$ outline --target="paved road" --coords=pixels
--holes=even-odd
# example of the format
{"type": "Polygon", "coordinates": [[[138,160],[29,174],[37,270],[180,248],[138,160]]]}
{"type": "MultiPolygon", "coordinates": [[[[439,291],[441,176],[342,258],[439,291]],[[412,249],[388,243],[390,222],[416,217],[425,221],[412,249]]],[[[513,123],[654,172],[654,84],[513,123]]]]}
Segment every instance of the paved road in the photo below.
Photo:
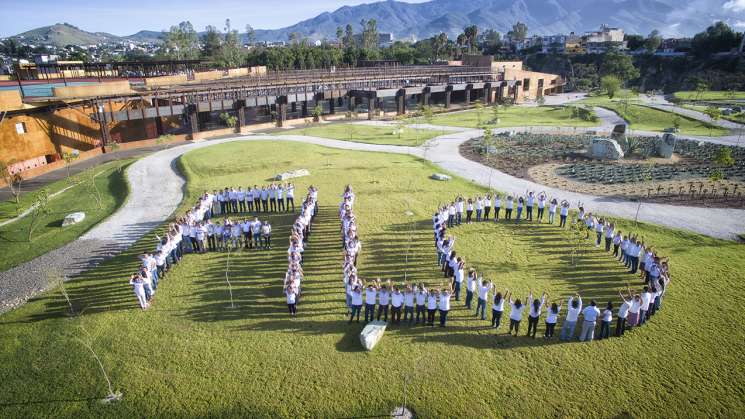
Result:
{"type": "Polygon", "coordinates": [[[725,119],[713,120],[707,115],[701,112],[681,107],[667,100],[664,96],[660,95],[649,96],[645,95],[641,95],[639,96],[646,105],[660,110],[674,113],[704,122],[727,129],[734,130],[741,130],[745,129],[745,125],[733,122],[725,119]]]}

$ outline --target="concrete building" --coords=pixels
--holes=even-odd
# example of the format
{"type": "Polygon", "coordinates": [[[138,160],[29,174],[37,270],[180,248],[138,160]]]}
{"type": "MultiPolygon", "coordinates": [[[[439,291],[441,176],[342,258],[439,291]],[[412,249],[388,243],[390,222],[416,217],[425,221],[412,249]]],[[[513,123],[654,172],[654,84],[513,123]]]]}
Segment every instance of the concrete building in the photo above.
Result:
{"type": "Polygon", "coordinates": [[[626,43],[624,40],[624,33],[623,29],[611,27],[602,24],[598,31],[586,32],[583,37],[583,46],[587,54],[601,54],[607,52],[609,48],[626,49],[626,43]]]}
{"type": "Polygon", "coordinates": [[[563,34],[551,35],[542,37],[541,47],[542,45],[542,53],[546,54],[550,53],[565,54],[582,54],[586,52],[582,44],[582,38],[573,32],[572,31],[569,35],[563,34]]]}

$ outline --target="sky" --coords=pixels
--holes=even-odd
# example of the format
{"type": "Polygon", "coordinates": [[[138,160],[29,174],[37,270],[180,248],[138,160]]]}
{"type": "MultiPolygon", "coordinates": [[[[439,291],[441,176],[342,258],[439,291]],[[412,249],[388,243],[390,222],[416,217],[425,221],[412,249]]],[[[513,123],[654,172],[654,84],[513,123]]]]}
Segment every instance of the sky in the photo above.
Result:
{"type": "MultiPolygon", "coordinates": [[[[230,17],[233,28],[243,31],[246,24],[250,24],[256,29],[274,29],[291,25],[301,20],[311,18],[325,11],[332,11],[342,6],[374,2],[374,0],[166,0],[136,1],[90,0],[0,0],[0,37],[11,36],[37,27],[66,22],[90,32],[106,32],[121,36],[130,35],[140,30],[163,30],[184,20],[190,20],[197,30],[203,30],[206,25],[214,25],[222,30],[226,18],[230,17]],[[144,4],[147,8],[138,8],[136,4],[144,4]]],[[[427,0],[404,0],[410,3],[419,3],[427,0]]]]}

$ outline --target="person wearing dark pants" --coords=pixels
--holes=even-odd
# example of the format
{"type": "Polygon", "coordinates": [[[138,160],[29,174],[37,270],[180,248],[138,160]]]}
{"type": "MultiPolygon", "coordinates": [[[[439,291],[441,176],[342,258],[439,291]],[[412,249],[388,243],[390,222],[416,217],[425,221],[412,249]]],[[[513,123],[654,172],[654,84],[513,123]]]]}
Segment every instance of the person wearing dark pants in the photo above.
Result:
{"type": "Polygon", "coordinates": [[[440,327],[446,327],[447,316],[449,312],[450,308],[450,301],[452,294],[452,288],[453,284],[451,279],[448,288],[441,290],[439,297],[439,302],[438,306],[440,317],[440,327]]]}
{"type": "Polygon", "coordinates": [[[297,313],[296,301],[297,295],[297,291],[294,286],[290,285],[285,291],[287,299],[287,303],[289,311],[291,317],[296,317],[297,313]]]}
{"type": "Polygon", "coordinates": [[[501,208],[501,199],[499,194],[495,194],[494,201],[494,219],[496,223],[499,219],[499,216],[501,208]]]}
{"type": "Polygon", "coordinates": [[[291,211],[293,212],[295,211],[294,202],[294,186],[292,183],[288,183],[285,188],[286,204],[286,211],[290,211],[290,206],[292,206],[292,210],[291,211]]]}
{"type": "Polygon", "coordinates": [[[377,284],[369,283],[367,286],[365,296],[365,323],[375,320],[375,308],[377,293],[377,284]]]}
{"type": "Polygon", "coordinates": [[[273,185],[269,187],[269,191],[270,211],[272,212],[276,212],[277,210],[277,186],[273,185]]]}
{"type": "Polygon", "coordinates": [[[488,294],[493,288],[494,286],[492,282],[487,282],[487,280],[483,280],[481,285],[478,286],[478,297],[476,311],[476,316],[479,317],[479,312],[481,312],[480,316],[482,320],[486,320],[486,309],[488,294]]]}
{"type": "Polygon", "coordinates": [[[546,338],[552,338],[554,334],[555,328],[558,321],[558,317],[561,307],[562,306],[555,304],[557,303],[552,303],[550,308],[547,311],[547,316],[545,321],[546,329],[544,336],[546,338]]]}
{"type": "Polygon", "coordinates": [[[569,206],[570,205],[568,201],[564,200],[561,202],[560,215],[560,223],[559,227],[561,228],[565,228],[566,226],[566,221],[568,216],[569,206]]]}
{"type": "Polygon", "coordinates": [[[261,204],[261,191],[256,184],[253,189],[253,195],[254,211],[258,213],[259,212],[261,211],[260,202],[261,204]]]}
{"type": "Polygon", "coordinates": [[[487,194],[484,201],[484,221],[489,221],[490,217],[491,209],[492,199],[491,195],[487,194]]]}
{"type": "Polygon", "coordinates": [[[262,187],[260,198],[261,196],[262,209],[264,213],[268,212],[268,205],[269,193],[266,187],[262,187]]]}
{"type": "Polygon", "coordinates": [[[246,196],[245,191],[242,190],[242,187],[239,187],[237,192],[236,193],[238,204],[238,208],[240,212],[244,212],[246,211],[245,198],[246,196]]]}
{"type": "Polygon", "coordinates": [[[515,335],[513,336],[517,336],[519,332],[519,326],[522,318],[523,312],[525,307],[519,298],[513,301],[510,295],[509,301],[511,306],[509,332],[511,335],[514,329],[515,335]]]}
{"type": "Polygon", "coordinates": [[[413,324],[414,320],[414,312],[415,292],[411,285],[407,285],[404,295],[404,322],[408,322],[409,325],[413,324]]]}
{"type": "Polygon", "coordinates": [[[427,304],[427,324],[430,326],[434,326],[435,313],[436,313],[438,304],[439,294],[438,289],[428,291],[427,304]]]}
{"type": "Polygon", "coordinates": [[[416,294],[416,318],[415,323],[419,325],[420,319],[420,315],[422,323],[426,322],[426,314],[425,306],[426,302],[427,292],[423,285],[421,284],[417,287],[416,294]]]}
{"type": "Polygon", "coordinates": [[[478,285],[477,274],[472,268],[469,272],[466,283],[466,292],[465,305],[468,310],[472,309],[472,305],[471,305],[474,293],[478,285]]]}
{"type": "Polygon", "coordinates": [[[362,304],[363,300],[362,295],[362,291],[360,287],[356,286],[352,291],[351,296],[352,298],[351,305],[352,303],[351,312],[349,323],[352,323],[356,316],[356,322],[360,323],[359,322],[360,313],[362,308],[362,304]]]}
{"type": "Polygon", "coordinates": [[[612,308],[613,310],[612,302],[608,301],[606,308],[602,313],[602,318],[599,332],[598,341],[610,337],[610,327],[612,320],[612,308]]]}
{"type": "Polygon", "coordinates": [[[285,204],[284,195],[285,191],[283,186],[281,185],[280,185],[277,190],[277,211],[282,212],[286,211],[285,210],[285,204]]]}
{"type": "Polygon", "coordinates": [[[530,336],[533,338],[535,338],[537,331],[537,327],[542,310],[546,300],[547,294],[544,292],[540,300],[537,299],[533,300],[531,292],[528,297],[528,301],[532,301],[529,312],[528,321],[528,330],[526,336],[530,336]]]}
{"type": "Polygon", "coordinates": [[[533,191],[529,192],[525,203],[526,209],[526,218],[525,216],[526,221],[528,221],[532,222],[533,220],[533,211],[534,201],[535,197],[533,191]]]}
{"type": "Polygon", "coordinates": [[[387,322],[389,306],[390,295],[390,291],[388,289],[387,285],[383,284],[378,292],[379,303],[378,307],[377,316],[376,320],[381,320],[381,314],[383,317],[383,321],[387,322]]]}
{"type": "Polygon", "coordinates": [[[628,299],[624,296],[620,289],[619,291],[619,295],[623,302],[619,308],[617,315],[617,320],[615,330],[615,337],[622,337],[625,331],[627,318],[633,301],[633,296],[629,293],[628,299]]]}
{"type": "Polygon", "coordinates": [[[505,298],[508,294],[508,290],[506,290],[504,296],[503,296],[501,292],[498,292],[494,295],[492,309],[492,314],[491,327],[498,329],[501,322],[501,318],[503,314],[505,298]]]}
{"type": "Polygon", "coordinates": [[[391,296],[391,311],[392,323],[399,324],[401,319],[401,313],[404,300],[404,294],[399,291],[398,287],[394,287],[391,296]]]}

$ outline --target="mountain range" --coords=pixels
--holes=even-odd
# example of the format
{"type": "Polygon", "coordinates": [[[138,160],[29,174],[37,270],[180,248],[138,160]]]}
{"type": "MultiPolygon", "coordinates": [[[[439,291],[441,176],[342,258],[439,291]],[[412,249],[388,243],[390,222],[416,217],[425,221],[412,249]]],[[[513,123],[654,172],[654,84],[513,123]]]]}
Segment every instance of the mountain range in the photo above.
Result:
{"type": "MultiPolygon", "coordinates": [[[[688,36],[703,30],[714,21],[723,20],[733,24],[745,25],[745,9],[726,6],[742,0],[733,0],[723,4],[721,0],[689,0],[682,2],[675,0],[436,0],[415,4],[391,0],[353,6],[344,6],[332,12],[327,12],[284,28],[256,30],[256,39],[260,41],[286,41],[293,31],[312,40],[336,38],[336,29],[351,24],[358,33],[361,19],[376,19],[379,32],[392,33],[395,39],[422,39],[444,31],[452,40],[468,25],[474,24],[483,29],[494,29],[505,34],[518,21],[526,23],[531,34],[580,33],[598,28],[602,23],[622,28],[628,33],[646,34],[656,29],[668,36],[688,36]]],[[[61,46],[69,44],[81,45],[117,41],[141,41],[159,42],[163,36],[162,32],[144,30],[128,36],[118,36],[101,32],[87,32],[69,24],[56,24],[17,34],[29,42],[52,43],[61,46]]]]}

